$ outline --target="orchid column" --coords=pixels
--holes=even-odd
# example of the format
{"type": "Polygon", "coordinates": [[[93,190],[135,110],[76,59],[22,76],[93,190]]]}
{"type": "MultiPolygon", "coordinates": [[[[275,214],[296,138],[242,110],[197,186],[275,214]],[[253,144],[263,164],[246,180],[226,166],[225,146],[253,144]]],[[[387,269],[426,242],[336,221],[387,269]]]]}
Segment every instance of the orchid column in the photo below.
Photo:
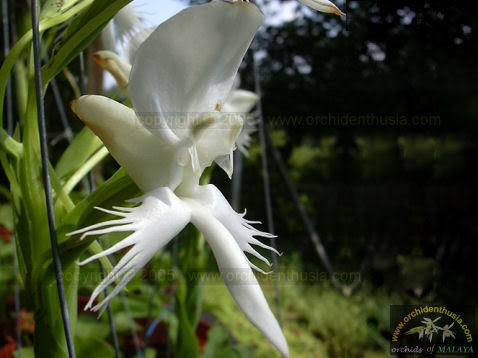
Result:
{"type": "Polygon", "coordinates": [[[150,259],[190,222],[203,233],[215,256],[220,270],[233,297],[248,318],[277,348],[284,357],[289,355],[285,338],[265,299],[251,268],[264,272],[249,261],[244,252],[250,253],[270,265],[269,261],[250,245],[274,250],[253,237],[258,236],[269,238],[274,236],[255,229],[243,215],[235,212],[218,189],[212,185],[199,186],[199,179],[204,169],[215,162],[230,176],[233,169],[232,154],[243,124],[241,115],[221,112],[232,87],[240,64],[257,30],[263,24],[263,15],[256,6],[245,2],[215,2],[188,8],[161,25],[139,46],[132,68],[128,86],[133,109],[102,96],[84,96],[72,103],[72,109],[102,140],[114,158],[121,164],[145,195],[133,201],[139,205],[133,208],[100,209],[120,218],[74,231],[71,235],[81,233],[83,237],[114,232],[133,232],[127,238],[105,251],[86,260],[82,265],[125,248],[131,247],[112,271],[95,290],[87,307],[100,312],[106,305],[150,259]],[[117,279],[118,284],[102,302],[92,307],[95,298],[117,279]]]}

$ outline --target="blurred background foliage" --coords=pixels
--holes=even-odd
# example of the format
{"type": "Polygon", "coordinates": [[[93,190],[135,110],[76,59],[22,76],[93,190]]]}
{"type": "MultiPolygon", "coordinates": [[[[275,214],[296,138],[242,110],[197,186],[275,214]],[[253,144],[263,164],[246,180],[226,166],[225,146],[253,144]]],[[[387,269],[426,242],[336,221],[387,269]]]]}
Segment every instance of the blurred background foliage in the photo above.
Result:
{"type": "MultiPolygon", "coordinates": [[[[256,40],[263,96],[264,118],[269,127],[274,145],[278,148],[299,191],[301,201],[311,217],[344,288],[337,291],[326,273],[275,164],[271,159],[270,170],[275,228],[279,249],[285,253],[279,260],[279,273],[298,274],[290,279],[279,279],[282,319],[293,357],[382,357],[387,355],[390,334],[389,304],[419,303],[476,304],[478,293],[474,273],[478,232],[476,174],[478,119],[478,20],[473,2],[436,0],[362,0],[336,2],[347,14],[346,20],[312,11],[299,4],[287,7],[294,15],[291,21],[274,21],[263,27],[256,40]]],[[[123,299],[114,299],[112,307],[122,349],[126,357],[136,355],[131,326],[147,347],[145,357],[166,357],[177,320],[172,313],[175,287],[166,275],[160,279],[146,274],[136,278],[128,287],[126,312],[123,299]],[[162,317],[148,337],[146,330],[152,326],[150,317],[162,317]]],[[[203,357],[272,357],[277,355],[272,347],[242,315],[222,282],[213,280],[204,285],[202,315],[196,329],[203,357]]],[[[0,259],[3,267],[0,275],[0,350],[11,345],[7,337],[12,328],[12,244],[7,236],[11,226],[8,207],[2,206],[0,210],[0,259]]],[[[244,162],[241,207],[247,207],[249,217],[265,219],[259,142],[255,135],[248,159],[244,162]]],[[[97,356],[112,357],[108,320],[82,313],[79,317],[78,337],[82,348],[96,350],[97,356]]],[[[194,244],[180,239],[176,251],[169,250],[152,261],[149,270],[155,272],[195,249],[194,244]]],[[[47,92],[46,101],[50,139],[56,139],[62,130],[53,99],[47,92]]],[[[241,69],[242,88],[254,90],[254,80],[250,54],[241,69]]],[[[90,267],[97,280],[80,281],[80,308],[99,279],[99,272],[90,267]]],[[[225,194],[230,192],[230,181],[217,169],[211,178],[225,194]]],[[[64,74],[57,77],[66,103],[74,96],[64,74]]],[[[275,295],[273,282],[266,275],[261,282],[272,306],[275,295]]],[[[275,0],[266,0],[263,5],[267,16],[273,17],[279,3],[275,0]]],[[[21,328],[27,344],[31,333],[26,306],[21,328]]],[[[52,148],[53,163],[68,144],[61,139],[52,148]]],[[[103,163],[103,174],[106,179],[118,166],[110,159],[103,163]]],[[[20,14],[26,5],[21,1],[11,2],[20,14]]],[[[71,73],[78,74],[78,62],[70,65],[71,73]]],[[[71,121],[75,132],[81,127],[79,121],[71,121]]],[[[214,260],[207,260],[209,269],[215,271],[214,260]]],[[[280,5],[290,5],[291,1],[281,1],[280,5]]]]}

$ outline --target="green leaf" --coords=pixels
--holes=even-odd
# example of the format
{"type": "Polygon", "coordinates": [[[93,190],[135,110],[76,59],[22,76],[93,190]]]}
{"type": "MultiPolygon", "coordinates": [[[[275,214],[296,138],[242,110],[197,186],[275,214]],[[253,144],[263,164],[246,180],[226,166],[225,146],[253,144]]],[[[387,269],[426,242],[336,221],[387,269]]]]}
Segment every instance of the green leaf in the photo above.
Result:
{"type": "Polygon", "coordinates": [[[75,137],[73,141],[63,153],[56,165],[55,170],[57,174],[61,179],[65,179],[79,169],[91,155],[92,155],[103,145],[100,139],[90,130],[85,126],[75,137]]]}
{"type": "Polygon", "coordinates": [[[25,347],[20,350],[17,350],[13,352],[13,356],[16,358],[35,358],[33,347],[25,347]]]}
{"type": "Polygon", "coordinates": [[[179,321],[176,347],[175,348],[175,356],[178,357],[191,357],[189,358],[199,357],[199,346],[195,331],[192,326],[190,321],[185,302],[179,299],[179,297],[177,294],[176,299],[175,311],[179,321]]]}
{"type": "MultiPolygon", "coordinates": [[[[35,356],[40,357],[59,358],[63,358],[68,356],[64,331],[56,282],[47,283],[40,281],[34,286],[29,289],[33,291],[35,299],[35,334],[34,338],[35,350],[35,356]]],[[[79,268],[77,264],[71,265],[63,265],[63,278],[72,334],[75,335],[77,314],[77,300],[78,280],[79,268]]]]}
{"type": "Polygon", "coordinates": [[[105,341],[99,338],[93,337],[84,338],[79,336],[75,337],[75,346],[77,350],[77,356],[80,357],[110,358],[115,356],[115,353],[113,347],[105,341]]]}
{"type": "Polygon", "coordinates": [[[76,57],[85,48],[93,41],[108,22],[118,11],[133,0],[118,0],[114,1],[96,0],[88,11],[82,14],[78,20],[71,23],[69,30],[67,29],[64,41],[65,41],[58,51],[42,69],[43,83],[45,85],[76,57]]]}
{"type": "Polygon", "coordinates": [[[63,188],[65,193],[69,194],[74,188],[92,169],[109,155],[109,152],[106,147],[102,147],[83,164],[77,171],[73,173],[65,184],[63,188]]]}
{"type": "MultiPolygon", "coordinates": [[[[19,39],[11,49],[8,55],[4,60],[0,69],[0,108],[3,108],[6,87],[10,76],[10,72],[16,63],[17,58],[21,55],[23,51],[30,43],[33,35],[31,30],[29,30],[19,39]]],[[[90,6],[93,0],[83,0],[77,5],[60,15],[51,18],[47,18],[39,23],[39,32],[42,33],[48,29],[60,24],[66,21],[89,6],[90,6]]],[[[3,121],[3,111],[0,111],[0,127],[2,127],[3,121]]],[[[46,83],[51,79],[50,77],[46,83]]]]}
{"type": "MultiPolygon", "coordinates": [[[[94,192],[77,204],[73,210],[64,217],[57,230],[60,253],[62,261],[65,265],[71,265],[95,240],[95,238],[88,238],[84,240],[80,240],[78,236],[67,237],[66,234],[84,226],[100,221],[105,215],[94,209],[94,207],[99,206],[108,208],[114,205],[120,204],[125,200],[133,198],[139,195],[140,191],[137,187],[126,174],[124,170],[120,169],[108,180],[104,183],[94,192]]],[[[54,279],[54,271],[52,265],[51,253],[49,251],[39,259],[41,270],[44,282],[52,282],[54,279]]]]}
{"type": "Polygon", "coordinates": [[[0,128],[0,149],[4,150],[5,152],[9,153],[18,158],[22,156],[23,154],[23,145],[15,140],[7,134],[7,132],[2,128],[0,128]]]}
{"type": "Polygon", "coordinates": [[[217,357],[226,358],[238,358],[245,357],[249,358],[254,357],[254,352],[252,348],[245,346],[237,345],[231,346],[231,339],[229,334],[224,327],[219,324],[217,324],[208,331],[208,339],[201,358],[213,358],[217,357]]]}
{"type": "Polygon", "coordinates": [[[199,357],[199,344],[195,332],[195,330],[190,320],[188,309],[186,304],[187,290],[186,280],[179,270],[175,270],[175,275],[178,280],[178,285],[175,296],[175,312],[179,322],[178,323],[177,340],[175,348],[175,356],[180,357],[199,357]]]}
{"type": "Polygon", "coordinates": [[[46,0],[42,6],[39,18],[42,20],[46,18],[52,18],[66,11],[76,4],[80,0],[46,0]]]}
{"type": "Polygon", "coordinates": [[[80,315],[78,319],[77,326],[77,338],[90,338],[105,339],[109,336],[110,332],[110,328],[108,322],[104,320],[99,320],[95,317],[84,315],[80,315]]]}

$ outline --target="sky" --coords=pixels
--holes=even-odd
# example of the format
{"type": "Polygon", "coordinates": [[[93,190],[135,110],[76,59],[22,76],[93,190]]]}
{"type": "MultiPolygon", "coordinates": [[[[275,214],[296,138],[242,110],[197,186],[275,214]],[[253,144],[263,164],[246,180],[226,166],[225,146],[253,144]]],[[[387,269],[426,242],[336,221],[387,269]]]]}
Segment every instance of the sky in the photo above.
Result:
{"type": "MultiPolygon", "coordinates": [[[[150,26],[158,25],[181,10],[186,7],[185,3],[175,0],[135,0],[131,3],[145,19],[150,26]]],[[[305,6],[296,1],[290,1],[286,2],[271,2],[267,7],[262,9],[266,14],[266,22],[271,25],[276,25],[281,23],[281,22],[294,20],[295,14],[295,9],[299,6],[305,6]]]]}

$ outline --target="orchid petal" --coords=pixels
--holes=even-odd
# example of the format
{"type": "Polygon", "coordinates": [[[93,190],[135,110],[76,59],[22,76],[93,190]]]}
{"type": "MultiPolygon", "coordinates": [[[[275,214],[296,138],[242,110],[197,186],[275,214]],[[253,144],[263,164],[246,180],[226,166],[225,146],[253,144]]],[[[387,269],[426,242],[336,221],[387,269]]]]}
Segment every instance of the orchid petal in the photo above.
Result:
{"type": "Polygon", "coordinates": [[[267,338],[279,351],[285,357],[289,357],[289,353],[287,343],[280,327],[272,312],[271,311],[246,257],[239,246],[225,226],[194,200],[185,199],[191,209],[191,222],[203,233],[213,252],[217,262],[220,271],[230,292],[234,299],[246,316],[267,338]]]}
{"type": "Polygon", "coordinates": [[[165,121],[169,123],[172,130],[177,131],[175,115],[183,115],[189,112],[214,112],[223,105],[230,91],[240,63],[258,28],[263,22],[263,15],[255,5],[243,2],[228,3],[224,2],[214,2],[203,5],[190,7],[182,11],[159,26],[138,49],[131,73],[129,87],[133,106],[140,119],[145,115],[157,116],[156,122],[151,125],[164,127],[165,121]]]}
{"type": "Polygon", "coordinates": [[[131,64],[133,63],[140,45],[148,38],[155,29],[155,27],[151,27],[149,28],[144,28],[139,31],[130,37],[130,40],[126,43],[125,47],[125,51],[127,58],[131,64]]]}
{"type": "Polygon", "coordinates": [[[137,118],[133,110],[115,101],[103,96],[87,95],[73,101],[71,107],[75,113],[95,134],[99,136],[112,155],[127,172],[136,184],[146,193],[158,187],[169,187],[174,190],[181,182],[183,169],[174,159],[176,155],[176,148],[169,143],[163,141],[147,130],[137,118]]]}
{"type": "Polygon", "coordinates": [[[200,167],[201,165],[201,172],[214,161],[231,177],[233,168],[232,153],[235,148],[235,143],[241,131],[243,123],[242,115],[236,114],[225,114],[220,115],[213,125],[203,134],[195,144],[198,152],[200,167]]]}
{"type": "Polygon", "coordinates": [[[142,29],[141,20],[136,11],[133,5],[130,4],[123,7],[113,18],[116,25],[119,40],[121,41],[128,37],[133,36],[134,33],[142,29]]]}
{"type": "MultiPolygon", "coordinates": [[[[265,263],[269,266],[271,266],[270,262],[255,249],[251,244],[271,251],[278,255],[282,255],[276,249],[263,243],[253,236],[259,236],[267,238],[275,238],[276,236],[269,233],[260,231],[251,226],[249,222],[245,219],[243,214],[236,213],[221,192],[213,184],[202,186],[193,194],[188,195],[209,209],[211,213],[230,233],[242,251],[251,254],[265,263]]],[[[253,269],[257,269],[252,264],[253,269]]],[[[257,271],[263,272],[261,269],[257,271]]]]}
{"type": "Polygon", "coordinates": [[[242,113],[247,113],[251,111],[254,106],[255,106],[259,99],[258,95],[253,92],[239,89],[240,90],[233,90],[229,96],[224,104],[223,108],[223,112],[242,113]]]}
{"type": "Polygon", "coordinates": [[[342,17],[346,15],[334,4],[331,1],[327,0],[298,0],[307,6],[315,10],[326,13],[330,13],[338,15],[342,17]]]}
{"type": "Polygon", "coordinates": [[[232,178],[233,170],[233,152],[231,149],[230,154],[223,155],[216,158],[215,161],[218,166],[225,171],[229,178],[230,179],[232,178]]]}
{"type": "Polygon", "coordinates": [[[251,134],[257,130],[257,121],[254,115],[248,114],[257,103],[259,98],[255,93],[244,90],[233,90],[225,103],[223,107],[223,112],[235,113],[239,113],[243,114],[243,124],[242,129],[236,141],[236,144],[239,150],[248,158],[248,147],[250,146],[251,138],[251,134]]]}
{"type": "MultiPolygon", "coordinates": [[[[135,231],[130,235],[112,247],[80,263],[80,265],[84,265],[94,260],[114,253],[129,246],[134,246],[123,257],[104,280],[96,287],[85,309],[90,308],[94,311],[103,310],[107,304],[120,290],[124,288],[136,273],[143,268],[152,257],[183,229],[190,220],[191,215],[188,206],[175,196],[171,189],[162,187],[150,192],[143,197],[140,205],[121,215],[125,219],[112,220],[102,224],[105,226],[127,222],[127,225],[118,225],[103,229],[91,231],[87,231],[82,235],[100,235],[113,231],[122,232],[135,231]],[[120,282],[108,296],[100,303],[92,307],[93,302],[103,290],[120,278],[120,282]]],[[[100,227],[101,224],[96,224],[69,234],[74,234],[100,227]]]]}

